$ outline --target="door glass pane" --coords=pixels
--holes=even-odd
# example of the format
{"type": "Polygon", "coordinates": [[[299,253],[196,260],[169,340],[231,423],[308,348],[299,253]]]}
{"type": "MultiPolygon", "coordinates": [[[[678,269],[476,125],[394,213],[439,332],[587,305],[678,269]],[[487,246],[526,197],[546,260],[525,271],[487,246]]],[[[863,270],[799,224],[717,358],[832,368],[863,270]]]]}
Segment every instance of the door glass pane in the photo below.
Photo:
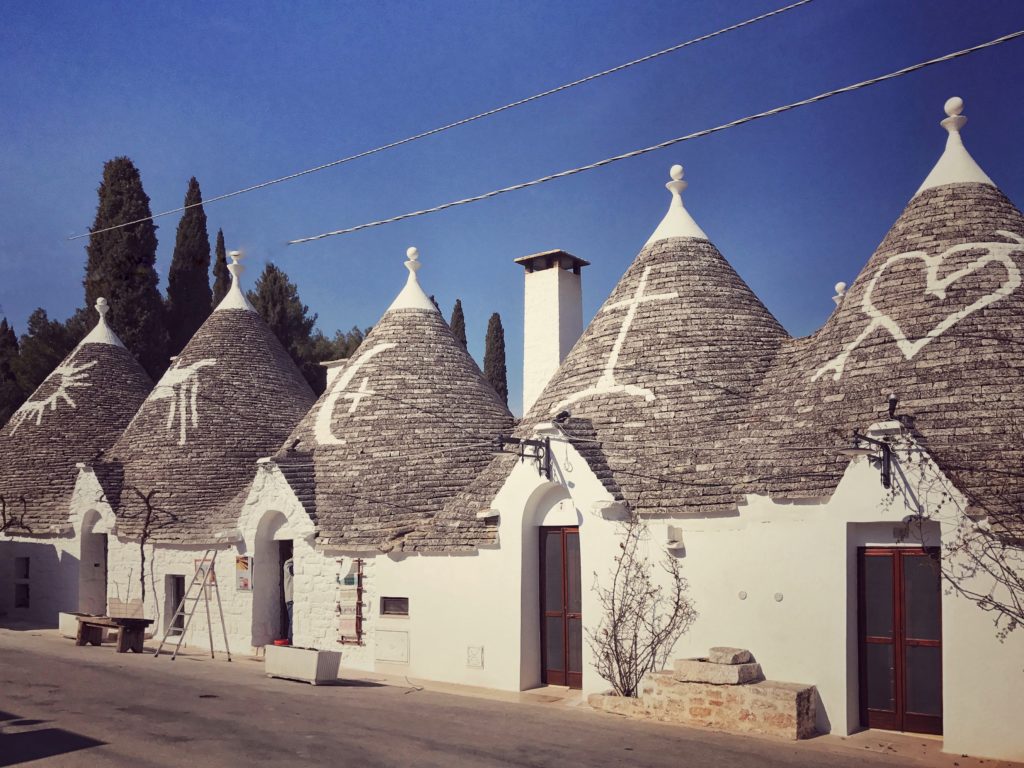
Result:
{"type": "Polygon", "coordinates": [[[867,706],[872,709],[894,711],[894,682],[893,659],[893,645],[886,643],[865,643],[865,655],[867,694],[867,706]]]}
{"type": "Polygon", "coordinates": [[[903,561],[906,634],[907,638],[937,640],[941,640],[941,597],[940,578],[937,562],[927,555],[904,555],[903,561]]]}
{"type": "Polygon", "coordinates": [[[582,620],[577,618],[569,618],[568,623],[569,635],[568,639],[569,649],[569,664],[568,671],[582,673],[582,620]]]}
{"type": "Polygon", "coordinates": [[[544,531],[545,541],[544,566],[545,570],[544,601],[544,611],[563,611],[563,571],[562,548],[562,530],[544,531]]]}
{"type": "Polygon", "coordinates": [[[866,636],[885,637],[893,637],[893,556],[864,555],[864,570],[865,632],[866,636]]]}
{"type": "Polygon", "coordinates": [[[549,617],[544,618],[545,624],[546,668],[550,670],[565,670],[564,635],[564,623],[562,617],[549,617]]]}
{"type": "Polygon", "coordinates": [[[581,582],[580,545],[578,532],[566,532],[566,572],[568,605],[567,610],[571,613],[581,613],[581,582]]]}
{"type": "Polygon", "coordinates": [[[905,650],[906,656],[906,701],[905,710],[909,713],[933,715],[941,715],[941,648],[934,646],[907,646],[905,650]]]}

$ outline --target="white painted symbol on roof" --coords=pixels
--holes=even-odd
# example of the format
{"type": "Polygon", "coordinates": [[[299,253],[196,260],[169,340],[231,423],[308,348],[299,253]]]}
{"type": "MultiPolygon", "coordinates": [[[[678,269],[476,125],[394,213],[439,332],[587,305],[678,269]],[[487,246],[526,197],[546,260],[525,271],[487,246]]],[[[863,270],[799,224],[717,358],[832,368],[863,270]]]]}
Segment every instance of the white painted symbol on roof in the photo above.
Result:
{"type": "Polygon", "coordinates": [[[594,386],[576,393],[559,402],[551,408],[551,413],[557,413],[569,405],[589,396],[621,392],[631,396],[642,397],[648,402],[652,402],[656,397],[651,390],[638,386],[618,383],[615,376],[615,370],[622,347],[633,322],[639,306],[646,302],[670,300],[679,297],[676,292],[646,295],[645,291],[651,266],[646,266],[632,298],[612,303],[604,307],[602,313],[626,307],[627,311],[602,373],[594,386]]]}
{"type": "Polygon", "coordinates": [[[87,381],[88,375],[85,371],[96,364],[95,360],[77,367],[72,360],[56,368],[44,384],[49,382],[54,377],[59,377],[60,380],[55,389],[47,396],[39,400],[27,400],[10,419],[12,426],[11,435],[15,434],[24,421],[34,416],[36,425],[40,425],[47,407],[50,411],[56,411],[58,403],[62,400],[72,408],[77,408],[76,403],[70,395],[71,388],[83,388],[93,386],[87,381]]]}
{"type": "Polygon", "coordinates": [[[181,360],[165,373],[150,395],[151,400],[170,399],[166,428],[172,430],[176,415],[179,420],[179,445],[185,445],[188,427],[198,427],[199,370],[216,364],[217,359],[207,358],[188,365],[182,365],[181,360]]]}
{"type": "Polygon", "coordinates": [[[363,399],[376,393],[368,387],[368,377],[364,377],[359,388],[353,392],[346,392],[347,387],[355,378],[362,366],[377,355],[396,346],[396,343],[380,343],[363,353],[340,375],[319,409],[314,425],[314,436],[319,445],[342,445],[345,441],[335,436],[332,429],[332,421],[339,398],[343,396],[352,401],[347,413],[353,414],[363,399]]]}
{"type": "Polygon", "coordinates": [[[860,308],[870,319],[864,330],[835,357],[830,360],[813,375],[811,381],[816,380],[829,371],[833,371],[833,381],[841,378],[850,355],[876,328],[883,328],[890,333],[907,360],[911,360],[921,349],[969,315],[1013,293],[1022,284],[1021,273],[1011,254],[1024,252],[1024,236],[997,229],[996,234],[1012,242],[965,243],[953,246],[937,256],[930,256],[920,250],[893,255],[879,268],[866,287],[860,308]],[[873,304],[873,292],[877,282],[891,265],[908,259],[920,259],[927,267],[925,292],[943,300],[950,285],[963,277],[979,270],[990,263],[1001,263],[1007,271],[1007,278],[998,288],[959,310],[949,314],[935,325],[926,335],[913,341],[909,340],[897,322],[873,304]],[[940,278],[937,273],[945,258],[973,250],[985,250],[986,253],[962,268],[940,278]]]}

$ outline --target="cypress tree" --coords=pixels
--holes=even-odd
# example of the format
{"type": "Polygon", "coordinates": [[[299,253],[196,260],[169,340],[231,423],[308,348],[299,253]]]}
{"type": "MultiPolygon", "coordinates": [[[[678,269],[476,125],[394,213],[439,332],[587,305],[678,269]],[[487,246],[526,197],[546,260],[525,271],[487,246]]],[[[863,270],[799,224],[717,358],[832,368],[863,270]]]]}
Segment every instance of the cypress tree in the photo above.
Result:
{"type": "Polygon", "coordinates": [[[484,376],[507,406],[508,400],[508,392],[504,332],[499,313],[493,313],[489,320],[486,338],[484,360],[484,376]]]}
{"type": "Polygon", "coordinates": [[[213,267],[212,309],[220,304],[229,289],[231,282],[230,272],[227,268],[227,258],[224,238],[222,229],[218,229],[215,248],[215,259],[213,267]]]}
{"type": "Polygon", "coordinates": [[[467,342],[465,320],[462,306],[461,299],[456,299],[449,324],[452,332],[461,343],[464,348],[467,348],[467,342]]]}
{"type": "Polygon", "coordinates": [[[186,209],[179,222],[174,250],[168,276],[166,321],[168,333],[168,353],[177,355],[212,311],[212,293],[209,282],[210,250],[206,216],[203,207],[200,187],[196,177],[189,180],[184,202],[186,209]]]}
{"type": "Polygon", "coordinates": [[[8,323],[7,319],[3,318],[0,322],[0,429],[5,424],[13,413],[19,408],[24,399],[24,395],[21,388],[17,382],[14,369],[17,359],[19,350],[17,338],[12,327],[8,323]]]}
{"type": "Polygon", "coordinates": [[[317,341],[314,337],[313,332],[317,314],[309,315],[309,308],[300,301],[296,285],[290,281],[287,275],[272,263],[267,263],[253,290],[248,292],[248,299],[267,323],[294,361],[315,392],[322,393],[326,384],[326,373],[316,359],[317,341]]]}
{"type": "Polygon", "coordinates": [[[167,336],[162,298],[159,291],[155,264],[157,243],[156,228],[151,220],[105,232],[99,231],[108,227],[148,217],[151,213],[148,196],[144,192],[139,171],[130,159],[122,156],[109,161],[104,165],[103,178],[98,190],[98,206],[87,250],[88,258],[84,282],[86,307],[92,307],[100,296],[106,297],[112,304],[108,319],[113,329],[155,381],[167,367],[167,336]]]}

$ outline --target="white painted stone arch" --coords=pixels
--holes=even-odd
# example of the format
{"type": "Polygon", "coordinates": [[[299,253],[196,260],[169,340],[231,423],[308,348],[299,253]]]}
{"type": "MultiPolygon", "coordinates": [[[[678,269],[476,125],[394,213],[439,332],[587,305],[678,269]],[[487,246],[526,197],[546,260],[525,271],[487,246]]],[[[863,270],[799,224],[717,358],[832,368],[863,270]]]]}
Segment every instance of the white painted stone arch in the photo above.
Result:
{"type": "Polygon", "coordinates": [[[76,537],[79,543],[78,576],[78,610],[85,613],[106,614],[108,567],[108,535],[113,533],[116,520],[109,508],[103,509],[92,507],[82,512],[75,524],[76,537]]]}

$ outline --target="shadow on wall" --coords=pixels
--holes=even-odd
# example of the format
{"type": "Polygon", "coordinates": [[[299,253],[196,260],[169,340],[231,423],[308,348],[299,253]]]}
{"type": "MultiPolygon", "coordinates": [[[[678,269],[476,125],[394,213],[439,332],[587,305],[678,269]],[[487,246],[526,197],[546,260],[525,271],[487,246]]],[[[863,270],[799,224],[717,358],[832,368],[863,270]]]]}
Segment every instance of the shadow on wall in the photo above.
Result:
{"type": "Polygon", "coordinates": [[[29,729],[34,726],[44,724],[48,721],[22,719],[11,713],[0,711],[0,729],[7,731],[14,728],[19,728],[16,732],[0,732],[0,767],[9,766],[65,754],[102,745],[106,743],[77,733],[58,728],[49,728],[29,729]]]}
{"type": "Polygon", "coordinates": [[[79,573],[79,559],[50,542],[0,541],[0,620],[5,624],[31,625],[38,627],[57,627],[58,613],[78,611],[79,573]]]}

